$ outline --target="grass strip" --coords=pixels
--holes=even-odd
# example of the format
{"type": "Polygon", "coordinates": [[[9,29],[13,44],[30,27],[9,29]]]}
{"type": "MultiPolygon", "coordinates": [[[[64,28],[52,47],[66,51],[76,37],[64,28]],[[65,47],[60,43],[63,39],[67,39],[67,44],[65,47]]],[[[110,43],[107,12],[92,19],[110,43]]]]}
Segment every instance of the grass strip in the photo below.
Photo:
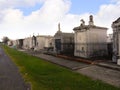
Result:
{"type": "Polygon", "coordinates": [[[27,54],[16,50],[8,47],[6,46],[4,46],[4,49],[5,51],[10,57],[13,61],[18,67],[24,78],[26,82],[30,82],[32,87],[32,90],[120,90],[120,88],[115,87],[111,85],[104,83],[98,80],[93,80],[90,78],[88,78],[88,77],[75,72],[73,72],[67,69],[54,64],[53,64],[41,59],[27,54]]]}

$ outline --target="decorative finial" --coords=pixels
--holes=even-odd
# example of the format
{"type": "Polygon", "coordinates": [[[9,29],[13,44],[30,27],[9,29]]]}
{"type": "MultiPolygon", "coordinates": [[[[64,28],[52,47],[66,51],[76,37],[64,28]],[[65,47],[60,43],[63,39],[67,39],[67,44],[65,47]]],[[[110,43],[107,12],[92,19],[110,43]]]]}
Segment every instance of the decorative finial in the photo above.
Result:
{"type": "Polygon", "coordinates": [[[58,31],[60,31],[60,23],[58,23],[58,31]]]}
{"type": "Polygon", "coordinates": [[[84,26],[85,25],[85,21],[83,19],[79,20],[81,21],[81,26],[84,26]]]}
{"type": "Polygon", "coordinates": [[[91,14],[89,17],[89,25],[94,25],[93,16],[91,14]]]}

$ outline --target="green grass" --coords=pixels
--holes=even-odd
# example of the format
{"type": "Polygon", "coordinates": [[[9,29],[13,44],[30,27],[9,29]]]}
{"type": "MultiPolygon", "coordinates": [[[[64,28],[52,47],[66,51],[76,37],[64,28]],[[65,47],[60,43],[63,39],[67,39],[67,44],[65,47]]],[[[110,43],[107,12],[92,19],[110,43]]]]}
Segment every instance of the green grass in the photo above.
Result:
{"type": "Polygon", "coordinates": [[[28,55],[22,52],[20,52],[14,49],[9,48],[5,46],[4,47],[4,48],[7,54],[11,57],[13,61],[19,68],[19,69],[23,76],[26,82],[30,82],[32,86],[32,90],[120,90],[120,88],[115,87],[102,82],[97,80],[92,80],[92,79],[78,73],[73,72],[67,69],[53,64],[36,57],[28,55]]]}

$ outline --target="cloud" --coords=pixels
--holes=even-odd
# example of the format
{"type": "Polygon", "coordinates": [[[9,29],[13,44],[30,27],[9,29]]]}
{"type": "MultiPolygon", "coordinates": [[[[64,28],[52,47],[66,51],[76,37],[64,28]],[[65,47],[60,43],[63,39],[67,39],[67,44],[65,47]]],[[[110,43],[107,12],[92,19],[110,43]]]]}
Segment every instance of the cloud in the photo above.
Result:
{"type": "Polygon", "coordinates": [[[0,0],[0,9],[12,8],[21,7],[28,7],[36,5],[35,4],[44,2],[46,0],[11,0],[13,1],[9,0],[0,0]]]}
{"type": "MultiPolygon", "coordinates": [[[[119,13],[120,5],[120,0],[114,0],[114,3],[107,4],[101,5],[98,11],[99,12],[97,12],[94,14],[88,12],[89,13],[85,13],[78,15],[72,15],[71,21],[73,22],[70,23],[68,24],[71,24],[71,29],[73,27],[78,23],[79,26],[80,22],[81,19],[84,19],[86,24],[88,24],[89,16],[91,14],[94,16],[94,24],[98,26],[107,27],[108,29],[107,35],[108,34],[112,33],[112,30],[111,25],[113,21],[115,21],[119,16],[120,18],[120,11],[119,13]],[[79,22],[77,22],[78,20],[79,22]]],[[[69,20],[66,21],[69,21],[70,22],[70,17],[69,19],[69,20]]],[[[65,24],[66,26],[68,25],[66,24],[65,24]]]]}
{"type": "MultiPolygon", "coordinates": [[[[80,25],[80,19],[84,19],[86,24],[88,24],[88,20],[89,16],[91,13],[85,13],[78,15],[73,14],[69,13],[71,2],[70,0],[30,0],[32,1],[26,0],[13,0],[12,2],[8,3],[7,4],[8,0],[0,0],[0,10],[1,8],[0,17],[0,38],[4,37],[2,36],[7,36],[12,39],[14,39],[28,37],[34,33],[36,36],[39,32],[40,35],[54,35],[56,32],[58,28],[57,25],[60,21],[61,25],[61,30],[64,32],[73,32],[73,30],[72,29],[77,26],[80,25]],[[23,11],[16,7],[31,7],[35,5],[37,3],[42,3],[42,7],[37,10],[32,12],[30,15],[26,16],[24,16],[23,11]],[[5,9],[2,9],[3,8],[5,9]]],[[[117,19],[120,15],[120,12],[118,11],[120,8],[120,0],[117,0],[113,2],[115,3],[105,4],[107,5],[101,5],[100,8],[96,14],[92,14],[94,17],[94,21],[95,25],[102,26],[109,28],[108,33],[112,33],[111,25],[113,21],[117,19]]]]}
{"type": "MultiPolygon", "coordinates": [[[[44,0],[42,8],[38,9],[40,10],[33,11],[30,15],[26,16],[23,15],[23,11],[19,10],[21,9],[10,8],[6,8],[0,12],[0,34],[1,34],[0,36],[2,37],[4,36],[2,35],[7,36],[13,39],[20,38],[24,38],[26,36],[31,36],[29,35],[35,33],[39,34],[38,33],[42,35],[43,34],[49,34],[53,35],[57,30],[56,31],[57,27],[57,24],[60,20],[62,18],[66,15],[69,10],[70,6],[70,4],[71,4],[69,0],[44,0]]],[[[18,3],[14,5],[14,6],[18,4],[19,2],[18,3]]],[[[26,0],[27,3],[28,0],[26,0]]],[[[36,2],[38,1],[36,0],[35,0],[36,2]]],[[[12,5],[11,3],[10,6],[12,5]]]]}
{"type": "Polygon", "coordinates": [[[100,26],[105,26],[109,28],[108,33],[112,33],[111,25],[113,21],[115,21],[119,16],[120,18],[120,11],[119,13],[120,5],[120,0],[115,0],[117,1],[113,4],[103,5],[100,7],[100,9],[96,15],[95,14],[97,24],[102,25],[100,26]]]}
{"type": "Polygon", "coordinates": [[[34,17],[34,20],[38,19],[39,16],[40,19],[39,20],[43,22],[50,22],[51,24],[51,22],[60,20],[64,15],[67,15],[65,14],[69,11],[70,5],[70,4],[69,0],[46,0],[44,3],[43,7],[41,8],[40,9],[40,10],[35,11],[29,16],[26,18],[33,19],[34,17]]]}

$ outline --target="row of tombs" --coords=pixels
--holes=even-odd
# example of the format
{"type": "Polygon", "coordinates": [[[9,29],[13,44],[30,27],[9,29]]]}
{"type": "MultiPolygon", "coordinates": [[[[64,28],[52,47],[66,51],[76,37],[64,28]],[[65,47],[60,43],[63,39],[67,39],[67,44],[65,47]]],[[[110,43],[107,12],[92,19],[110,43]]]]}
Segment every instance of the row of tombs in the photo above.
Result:
{"type": "Polygon", "coordinates": [[[52,53],[68,55],[85,58],[108,57],[113,58],[113,60],[112,61],[117,63],[120,64],[119,58],[120,52],[120,40],[118,40],[120,37],[119,33],[118,33],[120,30],[120,18],[113,22],[112,26],[113,30],[113,37],[109,40],[111,40],[108,44],[107,39],[107,29],[106,27],[102,27],[94,25],[93,17],[91,14],[89,17],[89,24],[87,25],[85,25],[85,21],[82,19],[81,18],[81,23],[78,27],[74,27],[73,29],[74,33],[65,33],[61,31],[60,22],[58,25],[58,30],[55,34],[54,36],[41,36],[41,35],[29,37],[28,38],[13,40],[11,41],[7,44],[14,46],[12,47],[19,48],[28,50],[41,51],[46,51],[50,53],[52,53]]]}

